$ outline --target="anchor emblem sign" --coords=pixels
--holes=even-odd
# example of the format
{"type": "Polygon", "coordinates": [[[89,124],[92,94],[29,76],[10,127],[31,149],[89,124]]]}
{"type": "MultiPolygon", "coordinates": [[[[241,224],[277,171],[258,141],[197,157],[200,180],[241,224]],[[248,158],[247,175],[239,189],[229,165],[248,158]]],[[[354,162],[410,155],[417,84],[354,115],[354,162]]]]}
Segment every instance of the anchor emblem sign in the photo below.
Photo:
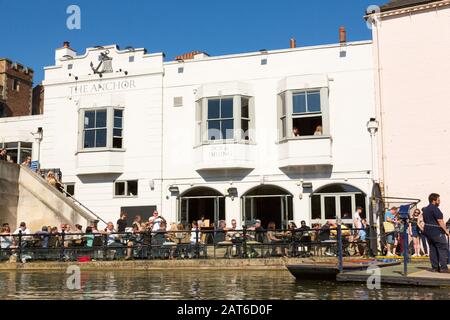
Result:
{"type": "Polygon", "coordinates": [[[101,52],[100,55],[99,59],[100,61],[99,65],[95,68],[93,63],[92,61],[90,65],[94,73],[94,74],[98,74],[109,73],[113,72],[112,65],[112,57],[107,56],[110,53],[109,50],[104,51],[106,52],[101,52]]]}

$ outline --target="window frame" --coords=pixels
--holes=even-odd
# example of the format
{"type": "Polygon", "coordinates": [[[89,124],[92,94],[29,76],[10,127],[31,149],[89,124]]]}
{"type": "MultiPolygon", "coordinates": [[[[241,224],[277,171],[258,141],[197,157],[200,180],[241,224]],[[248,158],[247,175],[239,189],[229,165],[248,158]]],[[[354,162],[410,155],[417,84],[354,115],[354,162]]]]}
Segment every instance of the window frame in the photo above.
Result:
{"type": "Polygon", "coordinates": [[[247,144],[254,143],[254,135],[253,133],[255,126],[254,96],[239,94],[233,94],[231,95],[226,95],[202,97],[196,101],[196,111],[195,115],[196,119],[196,145],[222,144],[229,143],[240,143],[247,144]],[[233,118],[226,118],[208,119],[208,102],[211,100],[224,99],[228,99],[232,97],[233,103],[233,118]],[[233,133],[232,138],[209,140],[208,121],[227,120],[233,119],[233,133]],[[242,118],[241,114],[242,112],[242,98],[248,99],[248,118],[242,118]],[[248,139],[245,139],[242,129],[242,120],[248,121],[248,139]]]}
{"type": "MultiPolygon", "coordinates": [[[[33,143],[28,141],[5,141],[0,143],[0,147],[6,149],[8,153],[12,150],[16,151],[17,153],[17,159],[15,163],[20,164],[24,162],[25,160],[22,156],[24,150],[28,152],[29,152],[29,156],[33,157],[33,143]],[[6,146],[9,144],[17,144],[17,146],[15,147],[10,147],[6,146]],[[27,147],[22,145],[22,144],[26,144],[25,143],[31,144],[31,147],[27,147]]],[[[24,157],[25,159],[28,155],[24,157]]]]}
{"type": "MultiPolygon", "coordinates": [[[[87,108],[79,108],[79,122],[78,145],[78,153],[92,152],[109,151],[113,151],[122,152],[126,151],[124,146],[125,142],[124,131],[125,123],[125,108],[121,106],[99,106],[101,107],[87,108]],[[84,147],[85,135],[84,121],[86,112],[95,111],[100,111],[102,110],[106,110],[106,128],[100,128],[102,129],[106,129],[106,147],[98,147],[86,148],[84,147]],[[119,110],[122,111],[122,137],[121,135],[122,143],[122,148],[114,148],[114,133],[115,125],[114,127],[115,110],[119,110]]],[[[97,128],[91,128],[87,130],[97,130],[97,128]]]]}
{"type": "Polygon", "coordinates": [[[313,88],[305,88],[286,90],[278,94],[278,115],[277,119],[278,123],[278,141],[282,142],[290,140],[301,140],[330,138],[329,113],[329,87],[315,87],[313,88]],[[295,137],[293,134],[293,120],[297,119],[317,117],[322,116],[322,135],[312,135],[295,137]],[[303,93],[307,94],[309,92],[320,92],[320,112],[308,112],[297,114],[294,113],[294,95],[297,94],[303,93]],[[286,119],[285,126],[286,133],[284,135],[282,126],[283,118],[286,119]],[[285,111],[285,115],[283,115],[283,110],[285,111]]]}
{"type": "Polygon", "coordinates": [[[118,180],[114,181],[113,186],[113,198],[138,198],[139,196],[139,179],[133,179],[129,180],[118,180]],[[130,182],[136,182],[137,192],[137,194],[135,195],[128,195],[128,186],[130,182]],[[118,183],[124,183],[124,195],[117,195],[116,192],[116,184],[118,183]]]}

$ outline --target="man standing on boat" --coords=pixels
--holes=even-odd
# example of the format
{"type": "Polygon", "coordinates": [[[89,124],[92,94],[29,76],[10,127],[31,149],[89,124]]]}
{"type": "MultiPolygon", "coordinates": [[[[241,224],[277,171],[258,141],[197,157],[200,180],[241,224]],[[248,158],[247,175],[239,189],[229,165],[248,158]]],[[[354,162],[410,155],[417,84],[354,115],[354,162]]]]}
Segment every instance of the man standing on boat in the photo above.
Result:
{"type": "Polygon", "coordinates": [[[432,272],[450,273],[447,265],[448,259],[448,250],[447,239],[450,235],[443,219],[443,214],[439,208],[440,202],[440,194],[432,193],[429,197],[429,205],[423,209],[424,231],[429,243],[430,251],[430,261],[432,265],[432,272]]]}

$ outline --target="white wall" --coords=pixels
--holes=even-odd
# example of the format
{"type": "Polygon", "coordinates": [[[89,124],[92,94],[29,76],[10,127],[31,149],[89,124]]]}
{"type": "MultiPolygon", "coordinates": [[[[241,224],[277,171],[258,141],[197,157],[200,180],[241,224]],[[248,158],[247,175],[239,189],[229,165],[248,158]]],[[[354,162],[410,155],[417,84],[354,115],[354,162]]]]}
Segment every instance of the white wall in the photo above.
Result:
{"type": "MultiPolygon", "coordinates": [[[[165,64],[164,91],[164,175],[165,185],[163,189],[165,202],[163,208],[174,214],[176,201],[167,190],[170,185],[178,185],[181,193],[193,186],[212,186],[224,194],[230,186],[229,181],[234,180],[233,187],[238,187],[239,197],[252,187],[259,185],[261,175],[266,176],[266,182],[284,187],[294,195],[294,218],[297,223],[302,219],[309,220],[309,198],[306,194],[301,201],[298,196],[300,189],[297,184],[302,177],[313,182],[314,189],[334,181],[352,184],[359,187],[366,193],[371,193],[370,175],[371,165],[370,137],[366,127],[367,120],[375,115],[373,88],[374,84],[372,46],[370,42],[352,43],[346,49],[346,57],[340,57],[341,47],[336,45],[275,51],[265,55],[258,53],[190,60],[183,63],[175,62],[165,64]],[[244,83],[255,99],[256,141],[256,166],[251,172],[224,170],[199,174],[195,169],[194,163],[195,129],[195,107],[196,95],[204,86],[222,83],[222,91],[227,91],[235,82],[244,83]],[[333,141],[332,146],[333,165],[331,176],[317,169],[308,174],[295,170],[288,175],[278,168],[277,123],[277,89],[282,79],[301,75],[307,81],[314,81],[319,75],[329,79],[330,130],[333,141]],[[183,96],[183,107],[173,107],[173,97],[183,96]],[[262,55],[269,60],[267,65],[260,65],[262,55]],[[179,66],[184,66],[184,73],[178,74],[179,66]]],[[[234,218],[240,218],[240,201],[227,198],[227,222],[234,218]]],[[[174,222],[177,216],[172,216],[174,222]]]]}
{"type": "Polygon", "coordinates": [[[448,76],[450,72],[450,8],[448,4],[441,7],[417,11],[382,18],[380,27],[374,30],[374,46],[376,65],[379,70],[377,93],[381,98],[378,104],[378,111],[383,121],[379,137],[383,152],[383,157],[380,162],[384,171],[384,181],[387,196],[418,198],[422,200],[420,207],[428,205],[428,195],[433,192],[441,193],[442,201],[441,206],[446,218],[450,217],[450,174],[448,168],[450,157],[447,147],[450,143],[450,133],[448,124],[450,93],[448,76]]]}
{"type": "Polygon", "coordinates": [[[63,62],[61,67],[46,68],[45,79],[45,94],[44,139],[42,144],[43,166],[51,168],[61,168],[64,182],[75,183],[75,197],[105,220],[114,222],[118,219],[121,206],[160,205],[161,161],[161,124],[162,86],[162,54],[146,55],[141,49],[134,52],[119,51],[113,46],[108,46],[114,71],[113,73],[105,73],[102,78],[92,72],[89,65],[91,61],[98,65],[98,55],[105,50],[88,49],[85,55],[63,62]],[[92,153],[86,154],[78,153],[79,109],[92,108],[103,106],[116,106],[124,108],[123,143],[124,152],[120,152],[121,173],[101,173],[90,175],[78,173],[84,157],[91,157],[91,164],[99,157],[116,157],[120,153],[113,152],[92,153]],[[113,181],[139,179],[139,193],[136,199],[113,198],[114,187],[113,181]],[[129,84],[127,88],[117,88],[106,84],[125,80],[129,84]],[[107,85],[111,90],[93,90],[92,85],[107,85]],[[150,180],[155,180],[155,190],[150,190],[150,180]],[[134,62],[127,61],[130,54],[136,58],[134,62]],[[66,70],[68,62],[74,65],[71,70],[66,70]],[[85,89],[74,92],[74,86],[85,89]],[[78,80],[73,79],[76,74],[78,80]]]}

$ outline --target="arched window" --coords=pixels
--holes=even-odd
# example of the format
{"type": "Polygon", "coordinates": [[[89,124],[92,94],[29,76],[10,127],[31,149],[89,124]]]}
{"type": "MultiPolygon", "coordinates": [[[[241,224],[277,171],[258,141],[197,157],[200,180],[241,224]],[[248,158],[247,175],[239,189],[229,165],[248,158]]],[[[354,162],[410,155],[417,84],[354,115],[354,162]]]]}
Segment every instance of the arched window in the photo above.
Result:
{"type": "Polygon", "coordinates": [[[337,219],[342,219],[343,223],[350,225],[352,224],[354,214],[359,206],[362,208],[361,218],[366,218],[366,195],[359,189],[353,186],[346,184],[331,184],[320,188],[311,195],[311,220],[320,220],[321,224],[328,220],[334,221],[337,219]]]}

